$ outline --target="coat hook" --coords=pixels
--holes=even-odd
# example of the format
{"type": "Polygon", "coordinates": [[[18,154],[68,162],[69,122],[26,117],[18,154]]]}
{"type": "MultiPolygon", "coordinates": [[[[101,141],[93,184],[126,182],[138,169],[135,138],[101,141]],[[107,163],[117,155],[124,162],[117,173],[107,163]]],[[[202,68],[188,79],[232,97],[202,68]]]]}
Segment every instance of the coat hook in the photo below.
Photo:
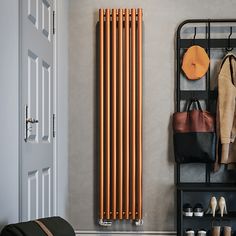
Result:
{"type": "Polygon", "coordinates": [[[233,47],[230,46],[230,42],[232,33],[232,25],[230,28],[230,33],[228,37],[228,44],[226,48],[226,51],[229,52],[233,50],[233,47]]]}
{"type": "Polygon", "coordinates": [[[197,27],[194,27],[194,35],[192,41],[193,46],[195,44],[195,40],[197,31],[197,27]]]}

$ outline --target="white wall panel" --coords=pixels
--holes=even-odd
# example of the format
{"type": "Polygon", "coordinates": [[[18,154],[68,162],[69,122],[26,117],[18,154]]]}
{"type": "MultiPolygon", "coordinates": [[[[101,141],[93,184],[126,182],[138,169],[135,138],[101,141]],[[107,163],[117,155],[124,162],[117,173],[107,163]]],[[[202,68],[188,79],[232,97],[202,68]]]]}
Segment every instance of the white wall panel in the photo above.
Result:
{"type": "Polygon", "coordinates": [[[57,91],[58,89],[57,97],[57,101],[58,107],[56,120],[57,120],[56,128],[57,146],[58,170],[57,174],[58,176],[58,203],[57,201],[58,210],[57,214],[68,219],[69,211],[69,200],[68,196],[69,192],[68,183],[68,142],[69,138],[68,133],[68,121],[69,123],[68,105],[68,43],[69,34],[68,27],[68,0],[57,0],[56,7],[56,14],[57,22],[56,26],[57,50],[57,91]]]}
{"type": "Polygon", "coordinates": [[[18,143],[19,135],[18,129],[19,119],[19,111],[18,106],[19,102],[18,98],[19,92],[19,48],[18,44],[19,34],[19,4],[18,0],[1,0],[0,15],[0,29],[1,33],[0,42],[0,111],[0,158],[0,187],[1,191],[0,198],[0,230],[3,225],[12,222],[18,221],[19,211],[18,207],[19,189],[18,183],[19,179],[19,164],[18,159],[19,147],[18,143]]]}

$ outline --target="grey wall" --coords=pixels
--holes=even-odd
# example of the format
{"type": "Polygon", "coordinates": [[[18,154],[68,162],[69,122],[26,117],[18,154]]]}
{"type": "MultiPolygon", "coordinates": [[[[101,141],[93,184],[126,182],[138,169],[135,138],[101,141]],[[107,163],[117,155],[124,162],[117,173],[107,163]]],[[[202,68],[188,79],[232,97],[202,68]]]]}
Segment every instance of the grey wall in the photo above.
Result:
{"type": "MultiPolygon", "coordinates": [[[[189,18],[235,18],[236,10],[236,1],[230,0],[213,0],[209,1],[203,0],[128,0],[69,0],[69,7],[69,127],[69,180],[70,210],[70,221],[77,230],[100,230],[96,223],[98,216],[98,192],[97,188],[98,168],[98,160],[97,135],[98,137],[96,110],[96,102],[98,98],[96,94],[97,85],[96,68],[96,35],[95,31],[99,8],[143,7],[144,33],[144,57],[143,104],[143,170],[144,224],[142,228],[134,228],[149,231],[176,230],[175,215],[174,166],[172,148],[170,121],[170,116],[174,110],[174,61],[175,35],[176,29],[180,22],[189,18]]],[[[113,225],[112,230],[127,230],[134,229],[129,225],[113,225]]]]}
{"type": "Polygon", "coordinates": [[[19,11],[18,7],[19,5],[18,0],[1,0],[0,15],[0,28],[1,32],[0,43],[0,50],[1,54],[0,59],[0,128],[0,151],[1,153],[0,158],[1,162],[0,167],[0,227],[6,223],[18,221],[19,212],[18,205],[19,198],[18,175],[19,174],[18,167],[18,160],[19,146],[18,142],[19,134],[19,108],[18,110],[19,82],[18,78],[19,69],[18,65],[19,61],[19,47],[18,43],[19,33],[19,11]]]}

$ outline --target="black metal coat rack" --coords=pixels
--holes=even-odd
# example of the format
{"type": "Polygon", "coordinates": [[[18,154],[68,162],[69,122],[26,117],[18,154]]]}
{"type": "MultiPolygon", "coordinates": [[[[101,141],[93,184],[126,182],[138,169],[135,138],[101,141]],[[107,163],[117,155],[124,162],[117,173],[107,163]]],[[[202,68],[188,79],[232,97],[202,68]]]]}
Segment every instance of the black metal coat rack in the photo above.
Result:
{"type": "MultiPolygon", "coordinates": [[[[181,64],[181,52],[180,54],[181,49],[186,49],[193,45],[193,44],[198,45],[206,49],[208,55],[210,59],[211,55],[211,49],[217,48],[221,48],[230,50],[231,49],[236,48],[236,38],[231,38],[232,32],[232,28],[231,23],[236,23],[236,19],[193,19],[184,21],[180,24],[177,30],[177,36],[176,59],[176,77],[177,81],[176,86],[176,110],[180,112],[180,102],[183,100],[188,100],[194,97],[200,100],[205,100],[207,109],[210,110],[212,102],[217,99],[217,92],[210,89],[210,77],[211,79],[210,70],[210,66],[206,75],[206,83],[205,90],[181,90],[180,86],[181,64]],[[198,24],[200,23],[204,23],[206,24],[205,28],[205,32],[206,38],[197,39],[196,36],[197,32],[197,28],[198,27],[194,26],[194,33],[192,39],[181,39],[181,31],[183,27],[187,24],[198,24]],[[229,36],[226,38],[211,38],[211,28],[213,23],[227,23],[231,26],[227,26],[229,29],[229,36]]],[[[211,166],[206,165],[205,183],[210,183],[210,176],[211,166]]],[[[177,177],[177,183],[180,183],[180,164],[177,164],[177,171],[176,169],[177,177]]]]}
{"type": "MultiPolygon", "coordinates": [[[[199,227],[205,227],[209,234],[211,228],[212,222],[219,220],[223,222],[227,219],[231,224],[236,233],[236,202],[231,200],[236,198],[236,177],[234,181],[229,183],[224,181],[220,182],[215,181],[211,183],[211,166],[206,163],[205,170],[205,182],[185,182],[181,181],[181,164],[176,164],[176,175],[177,197],[177,235],[182,236],[187,227],[192,227],[195,231],[199,229],[199,227]],[[231,212],[226,217],[222,218],[218,216],[214,217],[204,214],[204,217],[196,219],[183,216],[182,212],[184,203],[189,202],[193,204],[201,202],[206,210],[209,203],[209,198],[213,194],[217,197],[226,196],[231,212]]],[[[192,19],[184,21],[180,24],[177,30],[176,47],[176,111],[181,111],[181,101],[186,101],[194,97],[200,100],[205,100],[207,110],[214,110],[214,104],[217,98],[217,90],[211,90],[210,84],[211,76],[210,66],[205,78],[205,90],[181,90],[181,59],[183,50],[188,48],[194,44],[203,47],[211,60],[211,50],[218,49],[223,49],[229,51],[236,47],[236,38],[232,38],[233,28],[232,24],[236,30],[236,19],[192,19]],[[211,31],[217,23],[217,27],[222,24],[224,28],[227,28],[228,32],[228,36],[224,38],[212,38],[211,31]],[[191,38],[181,38],[181,31],[187,24],[191,24],[193,34],[191,38]],[[198,30],[198,24],[204,24],[205,29],[204,38],[197,38],[198,30]]]]}

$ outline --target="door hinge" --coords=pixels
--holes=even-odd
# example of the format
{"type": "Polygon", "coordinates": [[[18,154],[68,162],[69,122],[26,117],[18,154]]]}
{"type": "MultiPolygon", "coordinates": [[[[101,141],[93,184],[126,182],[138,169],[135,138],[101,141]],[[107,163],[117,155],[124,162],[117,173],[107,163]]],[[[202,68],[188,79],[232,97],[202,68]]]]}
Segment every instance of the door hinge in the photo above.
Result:
{"type": "Polygon", "coordinates": [[[57,115],[53,114],[53,128],[52,126],[53,130],[53,138],[55,138],[56,134],[56,133],[55,127],[56,129],[55,124],[56,119],[55,121],[56,116],[57,115]]]}
{"type": "Polygon", "coordinates": [[[53,11],[53,34],[55,34],[55,11],[53,11]]]}

